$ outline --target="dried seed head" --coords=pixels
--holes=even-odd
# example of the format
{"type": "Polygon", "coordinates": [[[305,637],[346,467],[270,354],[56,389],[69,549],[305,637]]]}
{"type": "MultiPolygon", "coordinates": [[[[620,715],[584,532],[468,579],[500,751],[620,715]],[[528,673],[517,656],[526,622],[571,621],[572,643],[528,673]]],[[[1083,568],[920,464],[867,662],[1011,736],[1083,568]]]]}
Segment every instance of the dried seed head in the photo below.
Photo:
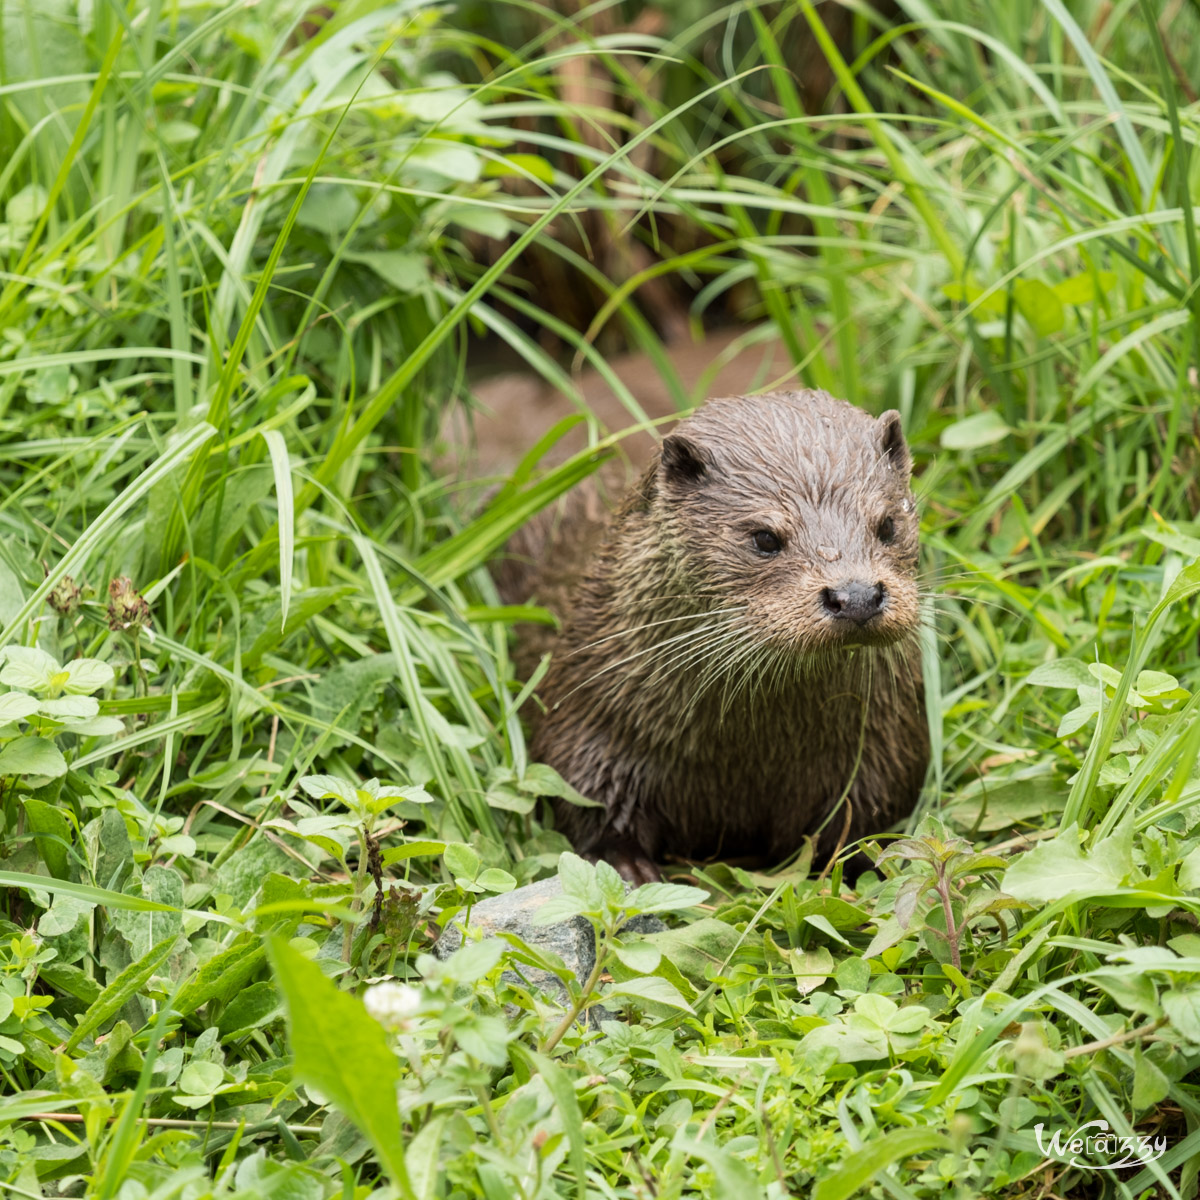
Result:
{"type": "Polygon", "coordinates": [[[62,617],[72,617],[80,607],[82,595],[81,588],[70,575],[66,575],[58,583],[50,593],[47,599],[52,609],[62,617]]]}
{"type": "Polygon", "coordinates": [[[130,578],[125,575],[111,581],[109,585],[109,602],[107,613],[109,628],[114,631],[135,633],[151,625],[151,611],[148,603],[135,588],[130,578]]]}

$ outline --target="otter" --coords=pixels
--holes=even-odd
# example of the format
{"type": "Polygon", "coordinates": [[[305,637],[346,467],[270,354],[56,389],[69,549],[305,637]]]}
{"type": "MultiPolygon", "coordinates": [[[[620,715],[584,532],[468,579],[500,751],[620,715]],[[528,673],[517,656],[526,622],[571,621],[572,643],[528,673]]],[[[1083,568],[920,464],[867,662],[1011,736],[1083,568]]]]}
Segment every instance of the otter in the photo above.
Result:
{"type": "MultiPolygon", "coordinates": [[[[633,883],[657,879],[663,859],[783,861],[813,836],[821,860],[909,815],[917,802],[929,756],[919,649],[918,521],[910,485],[912,462],[897,411],[876,418],[820,390],[710,399],[666,436],[644,473],[610,513],[598,514],[594,500],[578,504],[556,522],[529,527],[523,547],[532,569],[501,572],[506,599],[557,600],[561,625],[539,693],[545,710],[535,719],[531,751],[600,808],[555,801],[558,822],[582,856],[606,860],[633,883]]],[[[526,635],[526,661],[546,646],[532,633],[526,635]]]]}

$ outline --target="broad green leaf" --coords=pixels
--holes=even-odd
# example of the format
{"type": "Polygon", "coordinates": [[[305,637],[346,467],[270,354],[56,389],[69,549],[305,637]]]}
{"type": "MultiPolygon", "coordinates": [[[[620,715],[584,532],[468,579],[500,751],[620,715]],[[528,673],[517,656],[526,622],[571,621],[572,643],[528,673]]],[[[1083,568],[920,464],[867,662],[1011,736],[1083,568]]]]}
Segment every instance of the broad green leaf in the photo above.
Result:
{"type": "Polygon", "coordinates": [[[336,798],[348,807],[353,808],[357,803],[356,790],[352,784],[338,777],[320,774],[305,776],[299,780],[300,787],[306,794],[315,799],[336,798]]]}
{"type": "Polygon", "coordinates": [[[615,983],[604,992],[604,1002],[608,1003],[616,998],[624,998],[640,1004],[660,1005],[667,1008],[690,1013],[694,1011],[686,999],[673,984],[661,977],[652,976],[615,983]]]}
{"type": "Polygon", "coordinates": [[[251,939],[223,950],[208,960],[180,991],[175,1002],[176,1011],[186,1016],[210,1001],[215,999],[224,1002],[231,1000],[257,973],[265,962],[266,950],[257,939],[251,939]]]}
{"type": "Polygon", "coordinates": [[[417,840],[385,850],[382,855],[382,864],[386,866],[414,857],[433,857],[443,854],[446,848],[446,843],[440,841],[426,840],[417,840]]]}
{"type": "Polygon", "coordinates": [[[42,701],[39,706],[40,713],[55,720],[63,720],[69,718],[89,719],[97,717],[99,710],[99,703],[94,697],[83,695],[64,695],[59,697],[42,701]]]}
{"type": "Polygon", "coordinates": [[[1017,306],[1033,328],[1041,336],[1047,336],[1062,329],[1065,322],[1065,314],[1062,301],[1052,288],[1042,281],[1018,279],[1013,283],[1013,293],[1017,306]]]}
{"type": "Polygon", "coordinates": [[[1032,685],[1074,689],[1080,686],[1089,686],[1093,684],[1093,679],[1087,664],[1075,658],[1060,658],[1038,666],[1027,677],[1027,682],[1032,685]]]}
{"type": "Polygon", "coordinates": [[[644,884],[630,892],[625,901],[626,906],[640,913],[653,913],[675,911],[693,907],[708,900],[710,894],[703,889],[685,885],[662,882],[644,884]]]}
{"type": "Polygon", "coordinates": [[[82,1040],[117,1014],[127,1001],[140,992],[151,978],[165,965],[177,942],[176,936],[172,935],[153,947],[148,954],[119,973],[84,1014],[80,1023],[67,1040],[64,1048],[68,1054],[72,1053],[82,1040]]]}
{"type": "Polygon", "coordinates": [[[557,797],[581,807],[597,807],[596,802],[590,801],[569,784],[558,772],[548,765],[535,763],[529,766],[516,786],[523,792],[535,796],[557,797]]]}
{"type": "Polygon", "coordinates": [[[269,1023],[282,1014],[282,1000],[275,984],[269,981],[260,981],[242,989],[229,1002],[221,1012],[218,1025],[223,1038],[238,1036],[269,1023]]]}
{"type": "Polygon", "coordinates": [[[499,963],[507,944],[495,938],[484,938],[477,941],[466,942],[441,965],[441,969],[445,976],[461,983],[472,983],[488,974],[499,963]]]}
{"type": "Polygon", "coordinates": [[[484,168],[484,175],[488,177],[495,176],[505,176],[532,177],[541,182],[554,183],[554,169],[550,162],[540,155],[525,153],[513,153],[505,156],[503,160],[494,160],[487,163],[484,168]]]}
{"type": "Polygon", "coordinates": [[[368,267],[398,292],[406,293],[418,291],[427,286],[430,280],[428,264],[425,255],[403,251],[392,250],[368,252],[347,252],[342,256],[348,261],[360,263],[368,267]]]}
{"type": "Polygon", "coordinates": [[[94,910],[95,905],[66,896],[56,896],[50,908],[43,913],[38,924],[38,934],[48,937],[55,937],[71,932],[77,925],[81,917],[94,910]]]}
{"type": "MultiPolygon", "coordinates": [[[[1062,280],[1053,286],[1053,290],[1063,304],[1075,306],[1090,303],[1096,298],[1096,281],[1091,273],[1082,273],[1062,280]]],[[[1097,273],[1101,292],[1106,294],[1116,286],[1117,276],[1115,272],[1102,271],[1097,273]]]]}
{"type": "Polygon", "coordinates": [[[1169,1094],[1171,1083],[1157,1065],[1143,1054],[1138,1052],[1135,1060],[1134,1079],[1132,1099],[1135,1112],[1141,1112],[1162,1102],[1169,1094]]]}
{"type": "Polygon", "coordinates": [[[0,723],[4,724],[21,720],[38,711],[40,703],[37,699],[23,692],[13,691],[0,696],[0,723]]]}
{"type": "Polygon", "coordinates": [[[1046,903],[1071,897],[1088,897],[1117,891],[1133,869],[1131,827],[1127,826],[1102,841],[1090,852],[1084,852],[1080,845],[1080,833],[1075,826],[1070,826],[1055,837],[1022,854],[1005,873],[1001,890],[1014,898],[1035,903],[1046,903]]]}
{"type": "Polygon", "coordinates": [[[582,1115],[572,1081],[562,1066],[549,1057],[527,1049],[518,1042],[513,1042],[509,1050],[512,1055],[524,1060],[531,1073],[539,1075],[553,1098],[568,1141],[571,1170],[579,1200],[585,1200],[588,1194],[586,1168],[586,1137],[582,1115]]]}
{"type": "Polygon", "coordinates": [[[896,1128],[853,1151],[846,1163],[830,1175],[818,1181],[812,1192],[812,1200],[846,1200],[870,1184],[881,1171],[896,1161],[935,1150],[949,1147],[949,1140],[942,1132],[926,1127],[896,1128]]]}
{"type": "Polygon", "coordinates": [[[728,923],[709,917],[705,917],[675,928],[647,935],[645,940],[660,949],[665,957],[686,977],[697,983],[705,983],[709,970],[721,967],[733,952],[739,940],[739,931],[728,923]]]}
{"type": "Polygon", "coordinates": [[[475,882],[487,890],[499,894],[503,894],[513,891],[517,885],[516,879],[508,872],[498,868],[486,868],[475,878],[475,882]]]}
{"type": "Polygon", "coordinates": [[[657,968],[662,957],[662,953],[658,946],[647,942],[638,942],[626,943],[614,942],[611,947],[612,952],[625,967],[640,974],[649,974],[657,968]]]}
{"type": "Polygon", "coordinates": [[[70,847],[72,843],[72,827],[59,808],[33,797],[26,797],[23,802],[28,829],[35,835],[38,851],[48,870],[58,879],[69,879],[70,847]]]}
{"type": "Polygon", "coordinates": [[[188,1094],[210,1096],[224,1081],[224,1073],[221,1067],[210,1061],[201,1060],[192,1062],[181,1073],[178,1083],[180,1090],[188,1094]]]}
{"type": "Polygon", "coordinates": [[[42,692],[50,689],[53,678],[62,670],[57,661],[45,652],[35,647],[9,646],[5,652],[5,664],[0,673],[0,682],[12,687],[34,692],[42,692]]]}
{"type": "Polygon", "coordinates": [[[449,1116],[444,1115],[434,1117],[423,1124],[411,1140],[405,1152],[405,1163],[416,1200],[436,1200],[439,1181],[441,1177],[440,1156],[442,1138],[449,1116]]]}
{"type": "Polygon", "coordinates": [[[306,959],[279,937],[269,939],[270,958],[286,1007],[295,1078],[313,1086],[359,1128],[371,1143],[396,1188],[406,1200],[415,1200],[404,1159],[404,1138],[398,1107],[399,1062],[381,1026],[369,1016],[361,1002],[340,991],[314,963],[306,959]]]}
{"type": "Polygon", "coordinates": [[[477,852],[471,847],[463,843],[452,843],[447,845],[443,855],[447,867],[454,876],[462,876],[472,880],[482,866],[481,860],[477,852]]]}
{"type": "Polygon", "coordinates": [[[1162,1007],[1172,1026],[1181,1036],[1194,1045],[1200,1045],[1200,989],[1193,984],[1168,990],[1161,995],[1162,1007]]]}
{"type": "Polygon", "coordinates": [[[34,775],[55,778],[66,774],[68,768],[62,754],[54,743],[48,739],[31,735],[26,735],[9,742],[0,752],[0,777],[34,775]]]}
{"type": "Polygon", "coordinates": [[[81,658],[70,661],[63,667],[69,677],[62,688],[64,692],[71,695],[85,695],[111,685],[115,678],[113,668],[107,663],[96,659],[81,658]]]}
{"type": "Polygon", "coordinates": [[[1000,414],[992,409],[962,419],[949,426],[942,432],[940,441],[943,448],[951,450],[971,450],[994,444],[1009,436],[1013,431],[1000,414]]]}

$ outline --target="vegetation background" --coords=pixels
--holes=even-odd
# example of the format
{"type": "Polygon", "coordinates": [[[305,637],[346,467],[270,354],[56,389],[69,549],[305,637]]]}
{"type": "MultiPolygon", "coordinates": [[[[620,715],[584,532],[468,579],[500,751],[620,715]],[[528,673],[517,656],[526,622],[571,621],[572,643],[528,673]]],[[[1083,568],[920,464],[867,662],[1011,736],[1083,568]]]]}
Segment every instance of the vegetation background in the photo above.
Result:
{"type": "Polygon", "coordinates": [[[468,4],[4,0],[0,28],[0,722],[0,1191],[21,1197],[660,1197],[1195,1196],[1200,1158],[1200,662],[1198,486],[1200,7],[1194,0],[842,0],[468,4]],[[799,864],[769,876],[712,865],[632,896],[570,856],[538,805],[557,780],[527,757],[507,649],[515,611],[498,608],[484,564],[516,527],[598,464],[595,449],[540,470],[541,444],[491,498],[436,465],[447,411],[470,402],[472,370],[500,346],[577,399],[571,367],[636,347],[686,405],[663,340],[732,324],[745,345],[782,338],[797,381],[903,416],[918,462],[933,627],[926,681],[936,759],[921,812],[854,891],[799,864]],[[480,898],[555,872],[598,934],[598,969],[562,1003],[526,982],[552,956],[513,942],[471,942],[444,963],[427,955],[436,927],[480,898]],[[1098,1121],[1163,1140],[1163,1156],[1107,1172],[1074,1165],[1038,1141],[1098,1121]],[[621,932],[635,911],[676,912],[666,934],[621,932]]]}

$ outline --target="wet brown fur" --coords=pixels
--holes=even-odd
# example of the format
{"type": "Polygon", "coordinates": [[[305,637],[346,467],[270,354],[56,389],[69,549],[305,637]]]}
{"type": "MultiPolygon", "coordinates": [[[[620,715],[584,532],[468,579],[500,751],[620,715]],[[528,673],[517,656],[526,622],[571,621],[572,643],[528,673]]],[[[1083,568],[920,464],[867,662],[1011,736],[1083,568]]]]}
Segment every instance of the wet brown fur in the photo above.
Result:
{"type": "MultiPolygon", "coordinates": [[[[819,854],[890,826],[914,808],[929,758],[918,645],[918,527],[910,487],[911,459],[895,412],[877,419],[818,390],[713,400],[677,426],[640,479],[606,518],[587,500],[576,500],[556,526],[531,527],[524,548],[532,570],[501,573],[506,600],[537,598],[557,608],[564,623],[539,693],[547,709],[536,722],[531,752],[604,808],[556,805],[560,824],[582,854],[606,858],[632,879],[653,878],[663,857],[783,860],[820,829],[819,854]],[[865,627],[831,617],[820,595],[850,579],[883,583],[888,593],[882,612],[865,627]],[[752,535],[763,528],[778,534],[783,548],[771,558],[755,551],[752,535]],[[878,533],[885,517],[893,521],[894,539],[886,545],[878,533]]],[[[525,638],[525,662],[548,642],[525,638]]]]}

